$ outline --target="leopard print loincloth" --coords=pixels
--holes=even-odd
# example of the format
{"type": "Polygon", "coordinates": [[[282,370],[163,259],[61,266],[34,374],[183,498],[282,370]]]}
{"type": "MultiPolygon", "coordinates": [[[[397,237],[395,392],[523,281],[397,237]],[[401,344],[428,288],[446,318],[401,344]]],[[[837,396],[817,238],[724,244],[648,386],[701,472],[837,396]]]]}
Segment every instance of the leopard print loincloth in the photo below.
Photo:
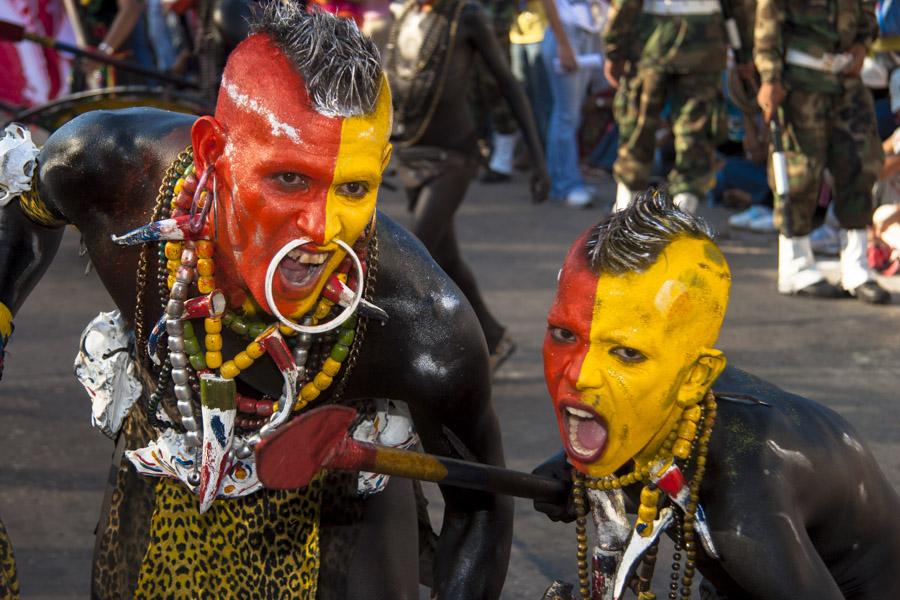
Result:
{"type": "Polygon", "coordinates": [[[198,591],[211,598],[315,598],[319,572],[319,514],[322,480],[319,476],[304,490],[264,490],[248,496],[215,502],[206,514],[201,515],[198,510],[198,498],[179,482],[166,478],[159,480],[156,486],[156,504],[150,527],[150,543],[143,561],[134,598],[195,598],[198,591]]]}
{"type": "MultiPolygon", "coordinates": [[[[126,459],[119,462],[110,479],[110,497],[98,528],[92,579],[92,599],[199,597],[222,598],[315,598],[319,600],[344,600],[350,560],[360,543],[359,536],[364,500],[356,494],[356,472],[326,472],[313,494],[264,490],[239,499],[217,500],[206,514],[198,515],[196,497],[174,480],[139,476],[126,459]],[[302,525],[314,510],[319,518],[316,543],[302,525]],[[313,563],[318,570],[317,578],[311,574],[313,563]]],[[[126,423],[127,449],[144,446],[152,433],[140,411],[132,411],[126,423]]]]}
{"type": "Polygon", "coordinates": [[[17,600],[19,597],[19,587],[12,547],[2,521],[0,521],[0,600],[17,600]]]}

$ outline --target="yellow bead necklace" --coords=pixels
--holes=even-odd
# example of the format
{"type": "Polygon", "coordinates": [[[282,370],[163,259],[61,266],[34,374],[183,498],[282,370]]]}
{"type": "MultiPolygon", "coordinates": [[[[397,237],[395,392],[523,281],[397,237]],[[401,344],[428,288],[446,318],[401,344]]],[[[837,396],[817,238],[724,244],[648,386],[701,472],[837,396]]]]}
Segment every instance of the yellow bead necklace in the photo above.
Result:
{"type": "MultiPolygon", "coordinates": [[[[699,499],[699,488],[705,471],[709,440],[716,415],[716,402],[711,391],[706,394],[703,406],[697,405],[685,409],[677,425],[668,435],[653,460],[629,473],[618,477],[588,478],[577,470],[573,471],[573,492],[576,515],[577,560],[580,592],[583,599],[590,599],[590,579],[587,558],[588,547],[586,525],[589,504],[585,489],[606,490],[620,489],[639,482],[645,482],[640,494],[640,503],[634,529],[639,536],[648,537],[653,533],[653,524],[657,517],[660,500],[663,495],[651,480],[653,475],[661,475],[676,459],[689,460],[693,450],[697,449],[694,474],[689,487],[689,498],[682,523],[681,542],[686,553],[684,576],[681,580],[681,599],[686,600],[690,599],[690,588],[695,569],[696,552],[694,527],[699,499]],[[651,470],[658,465],[663,465],[660,471],[651,470]]],[[[639,598],[654,598],[650,589],[650,580],[655,562],[657,543],[647,553],[644,560],[650,575],[642,574],[639,583],[639,598]]],[[[669,599],[674,600],[678,597],[677,577],[673,577],[669,599]]],[[[680,561],[674,559],[672,569],[677,573],[680,561]]],[[[676,555],[680,559],[680,547],[676,546],[676,555]]]]}

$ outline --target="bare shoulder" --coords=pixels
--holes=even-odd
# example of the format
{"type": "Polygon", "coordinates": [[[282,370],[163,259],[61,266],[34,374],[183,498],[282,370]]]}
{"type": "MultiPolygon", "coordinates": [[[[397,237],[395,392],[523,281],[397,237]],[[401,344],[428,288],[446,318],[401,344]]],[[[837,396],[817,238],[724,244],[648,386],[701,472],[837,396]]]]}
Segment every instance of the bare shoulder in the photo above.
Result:
{"type": "Polygon", "coordinates": [[[415,237],[385,215],[378,214],[378,255],[374,302],[388,313],[389,321],[383,325],[370,323],[366,336],[366,351],[360,355],[359,369],[373,373],[391,373],[392,379],[384,382],[386,397],[402,399],[411,394],[445,395],[452,389],[457,396],[461,389],[489,387],[486,347],[480,325],[469,303],[454,283],[434,261],[415,237]]]}
{"type": "Polygon", "coordinates": [[[135,108],[113,111],[94,111],[77,117],[52,134],[44,146],[39,157],[39,180],[42,199],[78,226],[88,207],[95,212],[111,209],[123,202],[135,201],[148,195],[154,195],[166,166],[190,141],[190,128],[195,116],[147,108],[135,108]]]}
{"type": "Polygon", "coordinates": [[[727,488],[717,490],[723,498],[733,494],[761,493],[801,511],[805,518],[812,519],[849,500],[845,495],[845,490],[857,490],[861,484],[872,494],[882,495],[887,502],[896,504],[896,498],[864,440],[844,418],[824,405],[787,391],[730,366],[714,387],[717,395],[718,415],[710,444],[710,472],[715,479],[706,483],[727,488]],[[829,486],[821,487],[823,479],[829,481],[829,486]]]}

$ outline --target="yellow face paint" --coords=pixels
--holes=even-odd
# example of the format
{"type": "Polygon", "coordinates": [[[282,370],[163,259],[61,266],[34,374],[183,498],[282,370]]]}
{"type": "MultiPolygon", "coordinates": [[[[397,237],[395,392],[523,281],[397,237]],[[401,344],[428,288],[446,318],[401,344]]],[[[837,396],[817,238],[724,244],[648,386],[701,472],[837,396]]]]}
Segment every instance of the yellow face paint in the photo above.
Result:
{"type": "MultiPolygon", "coordinates": [[[[334,168],[333,179],[327,194],[324,239],[329,241],[339,239],[352,246],[372,220],[382,175],[390,160],[392,147],[389,143],[392,119],[392,106],[390,90],[384,77],[375,110],[368,114],[344,119],[341,126],[341,140],[334,168]]],[[[325,269],[327,275],[339,266],[346,253],[332,241],[321,249],[334,252],[325,269]]],[[[301,302],[295,314],[305,314],[311,307],[325,282],[324,277],[312,300],[301,302]]]]}
{"type": "Polygon", "coordinates": [[[683,408],[699,401],[725,364],[723,355],[713,348],[727,306],[730,277],[729,269],[719,250],[709,241],[681,236],[671,243],[649,269],[642,273],[594,276],[584,265],[571,265],[572,254],[563,268],[557,300],[549,316],[549,328],[545,346],[545,372],[569,458],[576,467],[594,477],[609,476],[633,458],[639,463],[651,460],[680,417],[683,408]]]}
{"type": "Polygon", "coordinates": [[[12,332],[12,327],[13,317],[8,307],[0,301],[0,335],[4,339],[8,338],[12,332]]]}

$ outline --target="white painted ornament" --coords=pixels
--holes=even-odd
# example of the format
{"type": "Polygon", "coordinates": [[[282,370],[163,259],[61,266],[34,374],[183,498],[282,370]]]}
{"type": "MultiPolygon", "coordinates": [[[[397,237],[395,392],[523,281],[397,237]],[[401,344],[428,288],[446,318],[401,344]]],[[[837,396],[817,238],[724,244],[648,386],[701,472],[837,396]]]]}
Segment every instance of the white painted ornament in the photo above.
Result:
{"type": "Polygon", "coordinates": [[[201,414],[203,434],[199,474],[200,478],[197,492],[200,498],[199,513],[204,514],[219,494],[223,478],[233,465],[232,450],[236,413],[234,380],[226,379],[205,373],[201,377],[201,414]]]}
{"type": "MultiPolygon", "coordinates": [[[[375,416],[371,419],[366,419],[360,422],[354,430],[351,437],[356,440],[406,450],[411,449],[418,445],[419,439],[414,430],[410,414],[405,403],[377,398],[375,416]]],[[[366,497],[383,491],[390,480],[390,475],[360,471],[358,476],[357,487],[357,493],[361,496],[366,497]]]]}
{"type": "MultiPolygon", "coordinates": [[[[150,442],[146,447],[132,451],[126,451],[126,456],[139,474],[158,477],[170,477],[180,481],[192,491],[197,492],[199,486],[191,483],[196,456],[194,448],[186,446],[184,436],[168,428],[155,440],[150,442]]],[[[248,495],[263,488],[257,477],[254,455],[252,453],[247,459],[234,458],[230,468],[226,469],[219,481],[216,497],[223,498],[234,498],[248,495]]]]}
{"type": "Polygon", "coordinates": [[[119,311],[115,310],[110,312],[102,312],[90,322],[83,332],[74,364],[75,375],[90,395],[92,404],[92,424],[110,438],[115,438],[130,408],[141,395],[142,387],[130,349],[132,335],[119,311]]]}
{"type": "Polygon", "coordinates": [[[15,197],[30,190],[39,150],[32,140],[30,131],[20,124],[12,123],[5,128],[0,136],[0,206],[5,206],[15,197]]]}

